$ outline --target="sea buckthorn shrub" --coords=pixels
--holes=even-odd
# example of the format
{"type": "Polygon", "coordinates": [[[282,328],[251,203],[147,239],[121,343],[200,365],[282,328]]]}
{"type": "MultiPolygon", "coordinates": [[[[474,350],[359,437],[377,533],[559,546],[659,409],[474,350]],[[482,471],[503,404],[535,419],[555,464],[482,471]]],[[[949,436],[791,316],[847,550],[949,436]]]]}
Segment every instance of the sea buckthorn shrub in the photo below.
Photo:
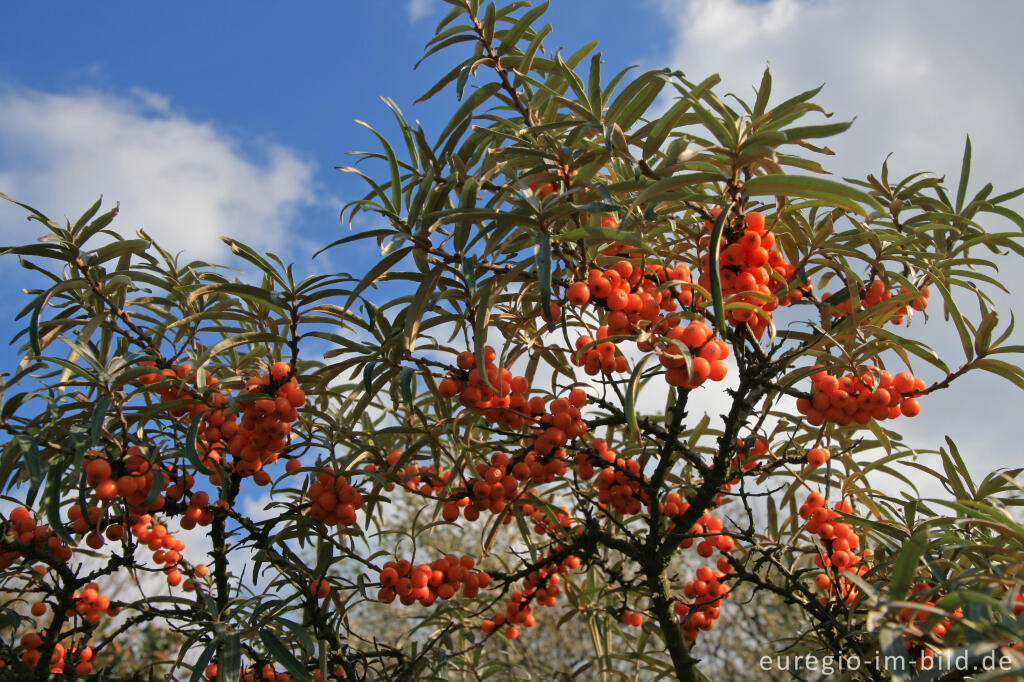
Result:
{"type": "Polygon", "coordinates": [[[970,186],[968,147],[958,182],[930,176],[890,177],[887,166],[859,181],[827,176],[819,141],[843,132],[850,123],[822,121],[815,91],[779,98],[766,71],[751,100],[720,95],[717,75],[697,81],[676,70],[607,74],[592,45],[566,55],[546,45],[541,7],[449,0],[452,8],[427,46],[428,55],[473,46],[424,97],[454,89],[453,118],[439,133],[412,124],[392,105],[401,141],[362,155],[367,194],[344,205],[344,222],[369,213],[379,221],[326,245],[379,247],[380,257],[357,272],[300,276],[280,258],[225,237],[244,274],[230,279],[219,266],[172,256],[143,233],[126,239],[98,203],[64,226],[25,206],[44,238],[3,248],[35,277],[15,335],[23,356],[4,381],[0,481],[8,505],[0,515],[1,677],[14,680],[105,679],[121,637],[144,624],[157,624],[185,639],[176,660],[149,667],[173,678],[219,680],[523,678],[542,623],[563,624],[594,655],[548,661],[551,676],[699,680],[716,674],[715,641],[744,641],[768,601],[798,614],[802,626],[765,634],[780,648],[862,660],[862,679],[893,679],[890,657],[915,675],[955,653],[969,655],[972,674],[991,668],[984,654],[999,654],[1021,671],[1022,527],[1007,510],[1020,495],[1019,469],[978,476],[953,442],[905,443],[901,430],[911,419],[928,420],[931,396],[983,371],[1024,387],[1011,321],[992,304],[994,260],[1019,258],[1022,218],[1005,205],[1020,194],[970,186]],[[928,346],[929,332],[948,325],[963,347],[940,353],[928,346]],[[929,478],[949,495],[925,498],[916,487],[929,478]]]}

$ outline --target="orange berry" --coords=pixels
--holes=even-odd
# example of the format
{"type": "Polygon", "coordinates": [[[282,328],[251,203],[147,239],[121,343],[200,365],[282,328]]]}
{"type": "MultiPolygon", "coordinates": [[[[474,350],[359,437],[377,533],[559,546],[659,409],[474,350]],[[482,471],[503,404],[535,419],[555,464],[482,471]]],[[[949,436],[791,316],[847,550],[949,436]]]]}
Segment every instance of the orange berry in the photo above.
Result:
{"type": "Polygon", "coordinates": [[[277,361],[271,367],[271,375],[273,379],[278,380],[284,379],[291,373],[291,368],[289,364],[281,361],[277,361]]]}
{"type": "Polygon", "coordinates": [[[587,303],[590,298],[590,288],[586,282],[576,281],[567,289],[567,300],[574,305],[581,306],[587,303]]]}
{"type": "Polygon", "coordinates": [[[830,459],[830,454],[828,450],[823,448],[813,448],[807,452],[807,460],[811,467],[819,467],[825,464],[830,459]]]}

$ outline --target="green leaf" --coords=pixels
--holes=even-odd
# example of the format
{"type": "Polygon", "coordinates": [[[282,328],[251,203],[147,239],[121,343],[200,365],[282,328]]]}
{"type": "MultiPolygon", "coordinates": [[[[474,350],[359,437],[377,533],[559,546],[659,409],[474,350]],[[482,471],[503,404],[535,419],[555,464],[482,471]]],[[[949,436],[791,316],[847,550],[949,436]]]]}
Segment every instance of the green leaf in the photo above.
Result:
{"type": "Polygon", "coordinates": [[[532,26],[533,22],[547,10],[549,3],[543,2],[522,15],[513,27],[504,31],[501,38],[502,42],[497,49],[497,54],[502,55],[508,53],[515,45],[528,29],[532,26]]]}
{"type": "Polygon", "coordinates": [[[889,587],[889,595],[891,599],[905,599],[915,574],[919,560],[926,550],[928,543],[928,528],[924,526],[916,529],[909,539],[899,549],[893,569],[889,587]]]}
{"type": "Polygon", "coordinates": [[[200,459],[196,447],[199,429],[203,423],[202,413],[193,416],[187,432],[184,451],[186,456],[198,472],[208,475],[213,475],[215,472],[204,465],[200,459]]]}
{"type": "Polygon", "coordinates": [[[19,446],[22,451],[27,469],[28,469],[30,486],[25,500],[26,506],[31,507],[35,499],[36,494],[43,480],[43,476],[38,445],[34,438],[25,436],[16,438],[19,446]]]}
{"type": "Polygon", "coordinates": [[[831,180],[803,175],[782,174],[755,176],[747,181],[744,187],[745,193],[749,196],[769,196],[798,197],[821,200],[833,205],[866,217],[868,213],[863,206],[868,206],[881,211],[881,205],[871,196],[846,184],[831,180]]]}
{"type": "Polygon", "coordinates": [[[60,457],[55,457],[50,463],[45,495],[45,507],[47,519],[52,532],[67,546],[72,547],[76,544],[67,532],[60,517],[61,487],[61,474],[65,468],[65,464],[60,457]]]}
{"type": "Polygon", "coordinates": [[[38,296],[33,308],[28,330],[30,339],[30,345],[36,356],[41,355],[41,347],[39,337],[39,322],[43,309],[52,297],[57,294],[72,289],[84,289],[88,288],[88,284],[82,280],[75,279],[73,280],[66,280],[58,283],[52,287],[46,292],[38,296]]]}
{"type": "Polygon", "coordinates": [[[979,368],[997,375],[1013,383],[1020,388],[1024,389],[1024,375],[1020,366],[991,358],[986,359],[978,360],[973,363],[973,367],[979,368]]]}
{"type": "Polygon", "coordinates": [[[153,482],[150,488],[147,496],[141,505],[144,508],[148,507],[155,502],[162,492],[167,478],[165,473],[161,470],[153,467],[153,482]]]}
{"type": "Polygon", "coordinates": [[[221,643],[221,652],[219,659],[217,682],[236,682],[241,668],[241,647],[240,638],[237,633],[222,633],[218,636],[221,643]]]}
{"type": "Polygon", "coordinates": [[[802,140],[827,137],[839,134],[850,128],[854,121],[853,120],[845,122],[839,122],[830,124],[795,127],[783,130],[788,142],[797,142],[802,140]]]}
{"type": "Polygon", "coordinates": [[[965,145],[959,182],[957,192],[955,209],[958,213],[962,210],[970,176],[971,154],[971,144],[969,135],[967,135],[965,145]]]}
{"type": "Polygon", "coordinates": [[[93,447],[99,440],[106,414],[110,406],[111,402],[109,396],[104,395],[96,401],[91,420],[89,443],[93,447]]]}
{"type": "Polygon", "coordinates": [[[393,148],[385,137],[368,124],[357,119],[355,123],[363,126],[375,134],[384,148],[391,174],[391,206],[393,211],[397,213],[401,205],[402,184],[401,186],[399,165],[395,154],[393,148]]]}
{"type": "Polygon", "coordinates": [[[403,367],[399,374],[400,394],[411,415],[413,412],[413,381],[415,374],[415,369],[411,367],[403,367]]]}
{"type": "Polygon", "coordinates": [[[276,662],[280,664],[296,679],[302,682],[311,682],[312,678],[309,672],[293,654],[287,646],[274,634],[268,628],[261,628],[260,637],[268,652],[276,662]]]}
{"type": "Polygon", "coordinates": [[[471,115],[474,109],[500,89],[500,84],[496,82],[491,82],[483,85],[471,94],[460,106],[450,120],[438,138],[439,142],[446,140],[451,133],[471,115]]]}
{"type": "Polygon", "coordinates": [[[769,66],[765,68],[757,94],[753,112],[754,119],[761,117],[765,111],[770,96],[772,85],[772,79],[769,66]]]}
{"type": "Polygon", "coordinates": [[[712,231],[709,252],[709,272],[712,302],[717,330],[720,335],[724,334],[727,329],[725,318],[725,308],[723,302],[723,296],[719,264],[720,252],[720,241],[729,213],[728,209],[723,209],[717,218],[712,231]]]}
{"type": "Polygon", "coordinates": [[[423,279],[414,296],[405,309],[405,321],[403,333],[407,350],[411,352],[415,349],[415,344],[420,328],[423,316],[431,299],[436,292],[437,284],[447,266],[442,263],[437,266],[423,279]]]}
{"type": "Polygon", "coordinates": [[[537,279],[540,290],[541,307],[545,318],[553,323],[551,303],[551,250],[550,235],[544,232],[536,232],[534,251],[537,270],[537,279]]]}
{"type": "Polygon", "coordinates": [[[363,384],[366,394],[372,394],[372,383],[374,370],[377,364],[376,362],[369,362],[363,369],[363,384]]]}
{"type": "Polygon", "coordinates": [[[638,436],[640,432],[637,420],[636,409],[636,401],[639,394],[640,380],[644,369],[648,361],[654,355],[650,354],[645,354],[641,361],[635,364],[626,387],[624,405],[624,410],[626,421],[630,429],[630,433],[638,436]]]}
{"type": "Polygon", "coordinates": [[[208,666],[216,652],[218,641],[214,639],[207,644],[207,645],[196,661],[192,669],[192,673],[188,682],[201,682],[204,678],[205,668],[208,666]]]}

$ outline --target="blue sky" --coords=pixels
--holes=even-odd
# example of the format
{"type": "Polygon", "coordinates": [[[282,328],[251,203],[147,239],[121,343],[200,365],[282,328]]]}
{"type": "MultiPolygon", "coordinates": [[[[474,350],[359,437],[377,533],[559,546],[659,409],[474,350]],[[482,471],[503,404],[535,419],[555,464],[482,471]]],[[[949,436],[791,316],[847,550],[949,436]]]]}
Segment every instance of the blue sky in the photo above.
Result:
{"type": "MultiPolygon", "coordinates": [[[[211,125],[242,159],[270,171],[276,167],[270,155],[277,144],[297,163],[287,177],[299,176],[303,187],[280,193],[279,202],[298,213],[289,216],[287,229],[316,239],[338,232],[337,205],[362,189],[360,181],[332,169],[350,162],[344,152],[373,146],[373,137],[352,121],[357,118],[387,128],[391,116],[378,97],[390,96],[414,119],[437,131],[444,124],[449,97],[415,106],[412,102],[449,67],[452,58],[442,54],[412,70],[446,5],[439,2],[317,2],[301,4],[232,2],[206,5],[199,14],[165,6],[115,2],[92,7],[78,4],[26,4],[13,8],[0,33],[5,48],[0,59],[0,91],[10,95],[78,95],[126,109],[140,119],[181,118],[195,125],[211,125]]],[[[574,46],[598,37],[610,62],[625,65],[643,56],[635,45],[667,44],[669,36],[656,11],[633,11],[609,24],[617,4],[606,0],[583,5],[556,1],[548,19],[558,28],[550,44],[574,46]]],[[[0,173],[10,173],[19,156],[32,166],[32,143],[0,140],[0,173]]],[[[58,214],[77,211],[80,205],[40,207],[58,214]]],[[[96,187],[111,200],[119,199],[116,187],[96,187]]]]}
{"type": "MultiPolygon", "coordinates": [[[[381,95],[393,97],[409,116],[436,133],[453,107],[451,91],[419,106],[412,103],[459,55],[441,54],[412,70],[444,6],[436,0],[284,3],[230,1],[193,6],[128,3],[19,3],[6,8],[0,44],[0,189],[56,217],[79,215],[100,193],[123,206],[117,226],[128,235],[141,225],[169,248],[214,261],[228,260],[216,237],[225,233],[305,264],[314,250],[341,233],[337,209],[362,191],[361,183],[332,169],[350,162],[345,151],[376,148],[371,134],[352,122],[359,118],[393,133],[381,95]]],[[[570,49],[597,38],[609,74],[627,65],[680,68],[695,80],[721,71],[727,88],[747,95],[770,60],[779,98],[826,83],[819,100],[840,119],[859,118],[849,133],[830,145],[838,153],[824,164],[841,176],[875,172],[889,151],[894,175],[924,168],[956,177],[965,134],[973,135],[976,179],[991,179],[999,192],[1024,185],[1019,159],[1024,135],[1013,122],[1024,106],[1020,77],[1024,46],[1015,33],[1024,21],[1024,4],[1010,0],[992,0],[983,11],[954,0],[863,1],[821,0],[643,0],[636,2],[554,0],[546,19],[556,27],[546,44],[570,49]]],[[[949,432],[975,455],[980,470],[1019,461],[1019,450],[1001,425],[1014,420],[1019,399],[1004,383],[979,379],[966,382],[969,410],[957,391],[930,397],[921,417],[907,427],[925,447],[937,446],[936,432],[949,432]]],[[[17,207],[1,205],[0,243],[29,241],[36,233],[17,207]]],[[[11,258],[0,261],[9,288],[0,295],[0,315],[22,305],[14,288],[21,271],[11,258]]],[[[1011,287],[1024,290],[1024,275],[1010,270],[1002,276],[1011,287]]],[[[952,337],[937,334],[933,342],[941,349],[957,347],[952,337]]],[[[13,326],[0,324],[0,339],[9,339],[13,326]]],[[[329,253],[321,268],[338,264],[339,256],[329,253]]],[[[12,353],[0,350],[6,368],[12,365],[12,353]]]]}

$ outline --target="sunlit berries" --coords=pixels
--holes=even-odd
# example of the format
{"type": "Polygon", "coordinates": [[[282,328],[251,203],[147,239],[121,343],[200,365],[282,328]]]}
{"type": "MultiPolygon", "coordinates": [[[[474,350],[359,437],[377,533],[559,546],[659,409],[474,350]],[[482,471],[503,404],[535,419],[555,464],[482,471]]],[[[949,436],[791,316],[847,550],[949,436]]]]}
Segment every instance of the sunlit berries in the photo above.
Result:
{"type": "Polygon", "coordinates": [[[345,476],[326,470],[317,473],[317,480],[309,487],[309,497],[312,502],[309,513],[313,519],[331,525],[353,525],[356,521],[356,511],[362,507],[363,501],[361,492],[350,484],[345,476]]]}
{"type": "Polygon", "coordinates": [[[920,406],[915,396],[921,394],[927,387],[924,381],[904,371],[892,376],[887,371],[872,367],[858,377],[852,373],[837,377],[820,368],[812,376],[814,387],[810,398],[797,399],[797,409],[813,425],[820,425],[827,421],[843,425],[854,423],[867,424],[871,419],[882,420],[901,416],[913,417],[920,413],[920,406]]]}

